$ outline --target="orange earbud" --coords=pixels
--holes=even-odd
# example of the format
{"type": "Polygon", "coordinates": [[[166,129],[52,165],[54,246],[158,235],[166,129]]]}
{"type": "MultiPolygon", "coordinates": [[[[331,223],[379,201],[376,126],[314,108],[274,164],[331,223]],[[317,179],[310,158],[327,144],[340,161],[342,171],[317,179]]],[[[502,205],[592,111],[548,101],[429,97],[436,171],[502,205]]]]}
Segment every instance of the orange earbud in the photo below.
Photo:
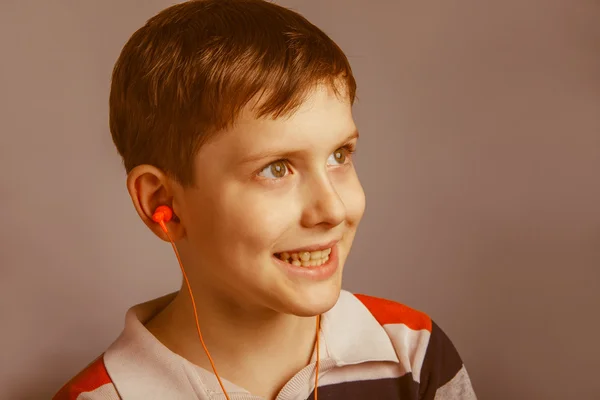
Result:
{"type": "Polygon", "coordinates": [[[172,209],[168,206],[164,205],[159,205],[152,216],[152,220],[160,225],[163,231],[168,235],[168,230],[166,226],[166,222],[168,222],[172,219],[173,215],[172,209]]]}
{"type": "Polygon", "coordinates": [[[168,222],[172,219],[173,213],[173,212],[171,208],[165,205],[162,205],[157,207],[152,217],[152,218],[155,222],[160,223],[161,221],[166,222],[164,223],[168,222]]]}

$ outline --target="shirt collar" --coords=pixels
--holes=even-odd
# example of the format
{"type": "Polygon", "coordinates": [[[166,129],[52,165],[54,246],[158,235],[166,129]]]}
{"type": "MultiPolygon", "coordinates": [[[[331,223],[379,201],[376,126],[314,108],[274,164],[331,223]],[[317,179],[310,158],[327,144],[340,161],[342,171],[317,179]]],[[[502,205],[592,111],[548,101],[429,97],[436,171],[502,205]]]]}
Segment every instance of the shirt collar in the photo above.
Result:
{"type": "Polygon", "coordinates": [[[322,324],[323,335],[330,357],[334,359],[337,366],[350,365],[373,361],[384,361],[399,362],[393,345],[387,333],[366,307],[354,295],[349,292],[342,290],[335,306],[323,315],[322,324]]]}
{"type": "MultiPolygon", "coordinates": [[[[119,337],[106,351],[104,357],[106,368],[122,398],[170,398],[174,395],[183,398],[208,398],[211,392],[220,392],[220,386],[213,373],[194,365],[179,355],[171,351],[161,343],[145,328],[144,324],[169,304],[176,297],[176,292],[136,305],[128,310],[125,319],[125,328],[119,337]],[[173,393],[175,387],[177,392],[173,393]]],[[[333,361],[332,365],[339,366],[358,364],[373,361],[386,361],[399,362],[393,346],[386,332],[368,310],[352,293],[342,290],[334,307],[322,315],[320,341],[320,359],[333,361]]],[[[228,393],[236,393],[235,398],[241,400],[258,398],[232,383],[222,379],[228,393]]]]}

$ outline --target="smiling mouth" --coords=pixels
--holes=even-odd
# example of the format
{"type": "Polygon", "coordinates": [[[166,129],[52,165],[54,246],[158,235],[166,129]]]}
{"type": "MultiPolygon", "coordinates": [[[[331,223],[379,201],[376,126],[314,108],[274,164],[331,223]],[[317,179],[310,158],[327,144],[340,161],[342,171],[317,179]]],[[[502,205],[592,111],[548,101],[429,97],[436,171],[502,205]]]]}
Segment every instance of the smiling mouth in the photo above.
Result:
{"type": "Polygon", "coordinates": [[[290,252],[275,253],[275,257],[276,257],[283,261],[296,266],[309,267],[313,267],[320,266],[327,262],[331,253],[332,249],[328,248],[323,250],[309,252],[309,251],[296,252],[288,253],[290,252]]]}

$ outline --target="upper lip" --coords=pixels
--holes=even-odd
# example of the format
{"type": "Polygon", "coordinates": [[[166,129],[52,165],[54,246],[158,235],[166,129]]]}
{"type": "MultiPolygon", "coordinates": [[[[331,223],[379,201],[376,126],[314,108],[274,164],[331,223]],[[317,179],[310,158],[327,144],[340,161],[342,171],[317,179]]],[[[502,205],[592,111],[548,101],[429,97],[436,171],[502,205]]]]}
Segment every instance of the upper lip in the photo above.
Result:
{"type": "Polygon", "coordinates": [[[309,252],[325,250],[331,248],[336,245],[339,241],[339,239],[337,239],[326,243],[318,244],[295,249],[282,251],[283,252],[279,252],[276,254],[280,254],[284,252],[291,253],[309,252]]]}

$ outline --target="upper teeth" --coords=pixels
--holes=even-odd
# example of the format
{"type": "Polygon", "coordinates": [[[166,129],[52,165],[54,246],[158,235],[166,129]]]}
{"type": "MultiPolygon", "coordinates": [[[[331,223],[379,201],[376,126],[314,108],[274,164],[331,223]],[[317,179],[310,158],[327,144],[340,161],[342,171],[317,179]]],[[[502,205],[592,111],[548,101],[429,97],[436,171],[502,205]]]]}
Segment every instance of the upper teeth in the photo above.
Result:
{"type": "Polygon", "coordinates": [[[331,252],[331,248],[326,249],[318,251],[293,253],[283,252],[279,254],[279,258],[284,261],[290,262],[291,264],[308,267],[309,266],[316,266],[321,265],[328,260],[331,252]]]}

